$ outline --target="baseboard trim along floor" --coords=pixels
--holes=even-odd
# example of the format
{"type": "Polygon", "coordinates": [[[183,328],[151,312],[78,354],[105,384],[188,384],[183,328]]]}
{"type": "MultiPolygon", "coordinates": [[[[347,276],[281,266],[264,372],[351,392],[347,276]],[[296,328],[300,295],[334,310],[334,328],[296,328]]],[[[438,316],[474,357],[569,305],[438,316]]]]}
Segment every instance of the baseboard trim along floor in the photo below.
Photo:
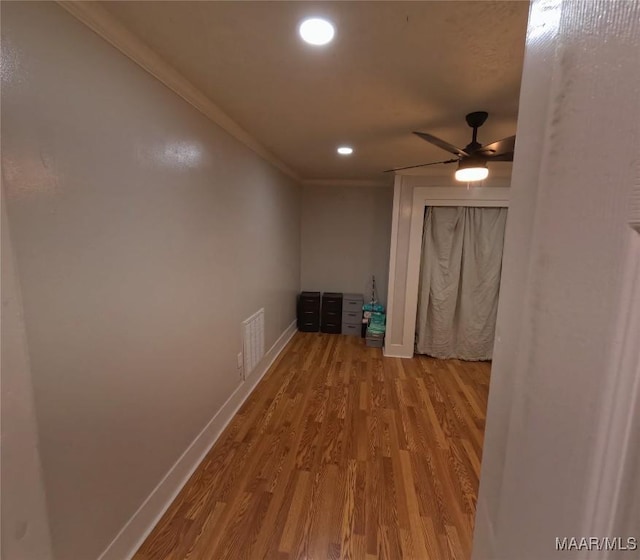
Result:
{"type": "Polygon", "coordinates": [[[122,560],[131,558],[171,504],[241,406],[276,360],[296,332],[296,324],[294,320],[285,330],[265,355],[262,361],[246,380],[232,393],[225,403],[193,441],[139,508],[133,515],[97,560],[122,560]]]}
{"type": "Polygon", "coordinates": [[[449,560],[471,558],[472,542],[491,366],[486,362],[468,362],[417,356],[412,359],[384,358],[379,347],[367,347],[361,337],[298,331],[239,411],[131,560],[204,559],[227,560],[276,560],[321,559],[394,560],[404,558],[449,560]]]}

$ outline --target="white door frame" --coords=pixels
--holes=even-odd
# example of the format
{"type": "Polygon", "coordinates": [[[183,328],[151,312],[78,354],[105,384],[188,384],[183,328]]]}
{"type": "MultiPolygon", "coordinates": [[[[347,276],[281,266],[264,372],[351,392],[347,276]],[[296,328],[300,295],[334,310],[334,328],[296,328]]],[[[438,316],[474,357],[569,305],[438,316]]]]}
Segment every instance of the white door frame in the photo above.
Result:
{"type": "MultiPolygon", "coordinates": [[[[385,356],[412,358],[414,351],[414,345],[418,298],[419,278],[424,218],[424,210],[426,206],[502,207],[508,207],[510,189],[505,187],[472,186],[468,188],[461,186],[442,186],[414,187],[411,211],[406,286],[403,313],[402,340],[401,344],[393,344],[389,341],[385,343],[385,356]]],[[[394,279],[390,279],[389,287],[388,324],[389,331],[393,328],[396,321],[400,319],[393,297],[394,279]]],[[[397,247],[392,242],[392,250],[390,272],[395,270],[396,254],[397,247]]],[[[411,179],[403,176],[402,180],[411,179]]],[[[397,183],[396,188],[402,187],[397,183]]]]}

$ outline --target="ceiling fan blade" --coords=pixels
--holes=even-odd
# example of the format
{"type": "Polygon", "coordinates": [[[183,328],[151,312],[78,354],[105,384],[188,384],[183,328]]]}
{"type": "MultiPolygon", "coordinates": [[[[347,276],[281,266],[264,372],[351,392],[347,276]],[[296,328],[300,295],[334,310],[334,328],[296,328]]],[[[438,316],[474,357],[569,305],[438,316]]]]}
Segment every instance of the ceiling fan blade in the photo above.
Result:
{"type": "Polygon", "coordinates": [[[499,154],[495,156],[489,156],[488,161],[492,162],[499,161],[508,162],[512,162],[514,157],[514,153],[513,152],[509,152],[507,153],[499,154]]]}
{"type": "Polygon", "coordinates": [[[439,147],[444,150],[461,157],[468,156],[469,154],[463,150],[439,138],[424,132],[418,132],[414,131],[413,133],[426,141],[431,143],[439,147]]]}
{"type": "Polygon", "coordinates": [[[439,164],[443,164],[454,163],[460,161],[457,159],[452,159],[448,160],[442,161],[415,165],[397,168],[389,169],[384,171],[385,173],[414,168],[427,166],[439,164]]]}
{"type": "Polygon", "coordinates": [[[475,152],[495,160],[497,156],[514,152],[516,136],[514,135],[484,146],[475,152]]]}

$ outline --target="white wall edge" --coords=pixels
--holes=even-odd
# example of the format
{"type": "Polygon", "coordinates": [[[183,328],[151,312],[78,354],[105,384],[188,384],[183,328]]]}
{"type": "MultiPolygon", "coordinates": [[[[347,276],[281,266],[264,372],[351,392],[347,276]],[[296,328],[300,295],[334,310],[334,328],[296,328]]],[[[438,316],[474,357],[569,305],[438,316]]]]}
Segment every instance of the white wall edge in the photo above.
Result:
{"type": "Polygon", "coordinates": [[[391,358],[413,358],[413,349],[412,347],[408,349],[403,345],[393,344],[386,345],[383,349],[383,356],[391,358]]]}
{"type": "Polygon", "coordinates": [[[223,111],[207,96],[171,66],[154,51],[96,2],[57,0],[59,5],[77,19],[181,97],[213,122],[254,152],[293,179],[300,182],[300,177],[287,165],[275,156],[223,111]]]}
{"type": "Polygon", "coordinates": [[[132,558],[135,553],[156,525],[210,450],[239,409],[277,359],[297,331],[295,319],[283,332],[266,354],[261,363],[246,381],[242,382],[192,442],[99,557],[98,560],[120,560],[132,558]]]}
{"type": "MultiPolygon", "coordinates": [[[[395,274],[397,258],[398,229],[399,225],[400,201],[402,180],[399,176],[394,178],[394,191],[392,211],[392,221],[390,245],[389,266],[389,270],[387,288],[387,332],[391,334],[393,326],[392,323],[394,315],[393,310],[394,306],[395,280],[395,274]]],[[[385,337],[385,345],[383,351],[383,355],[393,355],[387,352],[392,352],[390,344],[385,337]]]]}
{"type": "MultiPolygon", "coordinates": [[[[609,371],[603,376],[605,399],[600,411],[601,419],[593,446],[593,463],[590,469],[591,482],[589,486],[583,523],[585,534],[616,534],[617,513],[623,498],[625,469],[631,462],[630,451],[637,440],[640,396],[640,370],[638,366],[640,354],[637,343],[640,332],[640,290],[637,280],[640,276],[640,256],[630,244],[627,253],[627,260],[623,275],[623,287],[620,298],[621,304],[616,328],[617,342],[612,348],[609,371]]],[[[615,551],[608,551],[600,558],[616,558],[615,551]]],[[[585,553],[584,558],[594,558],[585,553]]]]}

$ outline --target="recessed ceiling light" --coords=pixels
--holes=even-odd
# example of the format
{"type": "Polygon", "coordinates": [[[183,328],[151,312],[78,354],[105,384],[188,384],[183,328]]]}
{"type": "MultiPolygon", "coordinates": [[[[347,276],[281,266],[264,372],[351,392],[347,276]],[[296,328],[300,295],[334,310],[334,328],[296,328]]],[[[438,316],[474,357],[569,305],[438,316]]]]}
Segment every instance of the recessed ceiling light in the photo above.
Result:
{"type": "Polygon", "coordinates": [[[337,149],[337,152],[342,155],[349,155],[353,153],[353,148],[346,146],[342,146],[337,149]]]}
{"type": "Polygon", "coordinates": [[[299,33],[302,39],[306,42],[313,45],[319,46],[327,44],[333,39],[335,32],[334,26],[327,20],[319,18],[309,18],[302,22],[299,27],[299,33]]]}

